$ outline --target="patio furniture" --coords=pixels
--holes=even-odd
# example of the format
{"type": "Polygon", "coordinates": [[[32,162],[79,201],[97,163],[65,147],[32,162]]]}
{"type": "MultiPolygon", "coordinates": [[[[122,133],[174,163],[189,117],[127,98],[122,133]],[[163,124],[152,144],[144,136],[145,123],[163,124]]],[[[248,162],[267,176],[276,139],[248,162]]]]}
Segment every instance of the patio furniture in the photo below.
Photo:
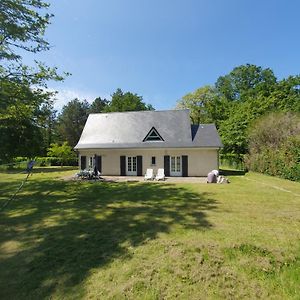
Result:
{"type": "Polygon", "coordinates": [[[81,172],[77,173],[77,177],[81,179],[85,179],[89,180],[90,179],[94,179],[94,177],[95,179],[94,172],[95,171],[89,170],[83,169],[85,170],[81,170],[79,171],[81,172]]]}
{"type": "Polygon", "coordinates": [[[163,168],[159,168],[157,172],[157,174],[155,178],[155,180],[159,181],[160,180],[165,180],[165,175],[164,170],[163,168]]]}
{"type": "Polygon", "coordinates": [[[154,176],[153,169],[148,169],[147,168],[146,173],[144,177],[144,180],[153,180],[154,178],[154,176]]]}

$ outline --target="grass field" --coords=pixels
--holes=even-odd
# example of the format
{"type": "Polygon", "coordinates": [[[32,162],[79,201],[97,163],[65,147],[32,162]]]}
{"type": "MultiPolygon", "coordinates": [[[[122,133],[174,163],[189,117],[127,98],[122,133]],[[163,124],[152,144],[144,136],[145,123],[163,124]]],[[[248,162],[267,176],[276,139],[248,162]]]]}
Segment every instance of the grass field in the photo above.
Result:
{"type": "MultiPolygon", "coordinates": [[[[185,184],[73,182],[63,181],[61,177],[74,173],[74,171],[58,168],[36,170],[17,197],[0,214],[0,299],[83,299],[175,299],[244,299],[300,299],[300,184],[252,173],[242,176],[232,176],[230,185],[185,184]]],[[[25,174],[2,174],[0,176],[0,206],[4,203],[17,188],[25,174]]]]}

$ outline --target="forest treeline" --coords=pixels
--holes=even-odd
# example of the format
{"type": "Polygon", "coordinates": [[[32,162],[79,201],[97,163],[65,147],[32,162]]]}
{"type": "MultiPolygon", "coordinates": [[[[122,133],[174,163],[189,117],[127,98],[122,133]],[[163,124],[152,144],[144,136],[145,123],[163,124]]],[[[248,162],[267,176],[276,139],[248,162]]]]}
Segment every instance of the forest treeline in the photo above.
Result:
{"type": "Polygon", "coordinates": [[[177,108],[189,108],[191,112],[191,122],[195,124],[204,123],[215,123],[220,134],[224,147],[220,152],[223,158],[244,162],[247,168],[272,175],[276,175],[295,180],[300,180],[300,128],[300,121],[299,117],[300,109],[300,75],[292,76],[278,80],[272,70],[251,64],[247,64],[236,67],[229,73],[219,77],[214,85],[201,87],[181,98],[177,104],[177,108]]]}
{"type": "Polygon", "coordinates": [[[142,97],[136,94],[118,89],[113,93],[110,101],[98,98],[91,104],[84,100],[72,99],[63,108],[59,114],[54,108],[54,104],[56,92],[51,91],[47,88],[49,81],[64,81],[70,74],[66,72],[60,72],[56,66],[48,66],[43,62],[34,60],[30,66],[23,63],[23,54],[27,52],[33,55],[50,49],[50,44],[44,36],[45,31],[51,22],[53,15],[48,12],[49,4],[41,0],[0,0],[0,141],[0,165],[10,162],[17,157],[30,157],[53,155],[54,150],[58,153],[70,153],[70,148],[74,147],[78,140],[88,114],[92,112],[136,110],[152,110],[152,106],[144,103],[142,97]],[[56,146],[60,144],[65,145],[60,150],[56,146]],[[67,147],[65,142],[69,143],[67,147]]]}
{"type": "MultiPolygon", "coordinates": [[[[56,66],[48,66],[43,62],[35,61],[29,66],[23,63],[22,55],[26,52],[33,54],[49,50],[50,46],[44,35],[54,15],[48,12],[49,4],[41,0],[1,0],[0,5],[0,105],[0,164],[7,163],[20,156],[31,157],[59,154],[64,158],[76,144],[89,113],[102,112],[145,110],[155,109],[144,102],[142,96],[117,89],[109,100],[98,97],[90,105],[85,99],[70,99],[60,112],[55,111],[54,106],[55,93],[47,88],[49,81],[62,81],[71,74],[59,71],[56,66]]],[[[176,108],[189,108],[191,112],[191,120],[192,124],[207,123],[215,123],[220,134],[224,147],[221,151],[222,156],[245,162],[249,169],[300,181],[299,127],[300,99],[300,76],[296,75],[281,79],[277,79],[272,69],[250,64],[238,66],[227,74],[219,77],[213,85],[200,87],[184,96],[177,103],[176,108]]]]}

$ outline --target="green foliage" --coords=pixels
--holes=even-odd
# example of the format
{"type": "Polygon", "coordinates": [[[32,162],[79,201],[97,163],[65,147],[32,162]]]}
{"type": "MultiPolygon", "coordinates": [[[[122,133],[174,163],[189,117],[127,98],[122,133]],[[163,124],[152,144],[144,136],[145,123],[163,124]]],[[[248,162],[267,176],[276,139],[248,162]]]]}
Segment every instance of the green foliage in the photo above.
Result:
{"type": "Polygon", "coordinates": [[[74,99],[64,106],[61,113],[58,118],[58,132],[60,136],[61,140],[67,141],[70,146],[73,147],[77,144],[83,129],[88,116],[90,106],[86,100],[82,101],[78,99],[74,99]]]}
{"type": "Polygon", "coordinates": [[[44,37],[45,30],[50,23],[50,20],[53,15],[46,12],[50,5],[41,0],[2,0],[0,3],[0,60],[2,63],[0,67],[0,80],[12,80],[12,81],[25,84],[46,85],[45,81],[52,79],[62,81],[63,77],[57,74],[57,68],[52,68],[47,66],[41,62],[35,61],[35,67],[33,68],[22,64],[22,51],[34,53],[49,50],[50,46],[48,41],[44,37]]]}
{"type": "Polygon", "coordinates": [[[154,108],[149,104],[144,104],[142,96],[139,96],[130,92],[128,92],[124,93],[121,89],[117,89],[112,95],[112,98],[109,104],[106,109],[107,112],[115,112],[134,111],[153,110],[154,108]]]}
{"type": "Polygon", "coordinates": [[[0,134],[2,139],[0,146],[0,160],[5,161],[9,161],[14,157],[19,155],[32,156],[42,154],[45,148],[52,141],[49,129],[51,126],[52,103],[50,99],[54,93],[45,91],[46,84],[48,80],[61,80],[64,78],[57,73],[57,69],[49,67],[40,62],[35,62],[35,67],[28,67],[22,63],[22,51],[35,53],[49,49],[49,45],[44,37],[44,33],[46,28],[50,22],[51,15],[47,13],[48,4],[40,0],[4,0],[0,2],[0,59],[1,63],[0,68],[0,134]]]}
{"type": "Polygon", "coordinates": [[[19,83],[11,80],[0,80],[0,135],[2,139],[0,145],[0,158],[4,161],[10,161],[12,157],[19,156],[34,156],[42,151],[43,143],[40,142],[43,140],[42,124],[40,119],[42,112],[40,108],[44,103],[50,105],[49,98],[52,93],[48,93],[41,89],[31,89],[30,85],[23,82],[19,83]]]}
{"type": "Polygon", "coordinates": [[[191,121],[193,124],[214,122],[218,128],[224,147],[221,154],[232,154],[240,157],[247,153],[249,148],[248,143],[248,139],[249,127],[260,117],[269,112],[283,111],[286,112],[300,112],[300,76],[291,76],[278,82],[271,69],[248,64],[234,68],[229,74],[218,77],[214,87],[206,86],[200,88],[193,92],[183,96],[176,106],[179,108],[186,108],[190,109],[191,115],[191,121]]]}
{"type": "Polygon", "coordinates": [[[278,82],[274,89],[270,94],[266,100],[269,104],[269,107],[274,110],[282,111],[286,112],[291,111],[296,112],[300,112],[300,75],[296,76],[291,76],[278,82]]]}
{"type": "Polygon", "coordinates": [[[16,51],[17,48],[32,52],[37,52],[49,49],[49,44],[43,37],[46,28],[50,23],[50,18],[53,16],[47,13],[43,14],[36,13],[40,10],[48,8],[49,4],[39,0],[21,0],[17,1],[13,0],[1,0],[0,5],[0,59],[17,60],[21,58],[19,54],[16,51]]]}
{"type": "Polygon", "coordinates": [[[214,122],[218,126],[220,121],[226,116],[227,107],[225,103],[219,98],[214,88],[210,86],[205,86],[198,89],[191,93],[189,93],[181,98],[177,103],[176,108],[181,109],[190,109],[190,116],[192,124],[209,123],[214,122]]]}
{"type": "Polygon", "coordinates": [[[153,110],[153,106],[145,104],[142,100],[142,97],[130,92],[123,93],[121,89],[117,89],[113,95],[111,101],[99,97],[94,100],[91,105],[86,100],[82,101],[78,99],[71,100],[68,104],[63,107],[62,111],[57,120],[57,126],[58,140],[63,141],[67,141],[72,148],[77,144],[83,129],[89,113],[114,112],[148,110],[153,110]]]}
{"type": "Polygon", "coordinates": [[[224,154],[222,152],[219,156],[220,162],[220,168],[223,169],[227,169],[227,168],[235,170],[245,170],[244,160],[244,156],[242,155],[232,154],[228,153],[224,154]]]}
{"type": "Polygon", "coordinates": [[[276,78],[274,75],[272,70],[268,68],[264,69],[256,65],[246,64],[247,65],[242,65],[235,68],[227,75],[219,77],[216,83],[216,88],[220,95],[224,97],[230,101],[247,101],[249,97],[255,97],[258,93],[262,92],[266,96],[271,92],[274,87],[276,83],[276,78]]]}
{"type": "Polygon", "coordinates": [[[46,156],[46,149],[51,146],[49,145],[52,143],[58,140],[57,127],[57,118],[56,114],[57,114],[56,110],[54,110],[52,102],[47,102],[42,104],[39,110],[38,121],[39,126],[41,134],[42,134],[42,149],[41,153],[46,156]]]}
{"type": "Polygon", "coordinates": [[[249,153],[246,157],[246,161],[247,167],[251,170],[260,172],[275,176],[279,176],[291,180],[300,181],[300,119],[299,115],[288,113],[272,113],[261,118],[251,127],[249,135],[249,153]]]}
{"type": "Polygon", "coordinates": [[[50,147],[49,146],[48,151],[47,153],[49,157],[52,157],[57,158],[61,161],[61,165],[66,165],[67,161],[76,159],[76,155],[74,151],[73,152],[72,147],[69,146],[67,142],[65,142],[61,145],[60,145],[56,143],[52,143],[50,147]]]}
{"type": "Polygon", "coordinates": [[[89,113],[100,113],[106,111],[108,107],[109,103],[109,101],[105,99],[101,99],[101,97],[97,97],[92,103],[89,108],[89,113]]]}
{"type": "Polygon", "coordinates": [[[42,166],[40,167],[47,166],[61,166],[62,164],[66,166],[78,166],[78,160],[76,156],[72,155],[72,156],[63,159],[60,157],[38,157],[35,159],[37,167],[38,166],[42,166]]]}

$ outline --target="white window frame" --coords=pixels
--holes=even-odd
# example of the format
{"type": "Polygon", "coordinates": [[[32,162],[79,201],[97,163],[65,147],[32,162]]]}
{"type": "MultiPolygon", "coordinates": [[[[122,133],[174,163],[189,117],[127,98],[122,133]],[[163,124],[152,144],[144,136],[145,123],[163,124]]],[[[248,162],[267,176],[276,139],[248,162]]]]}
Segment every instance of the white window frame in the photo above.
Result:
{"type": "Polygon", "coordinates": [[[126,156],[126,175],[131,176],[137,176],[137,156],[126,156]]]}
{"type": "Polygon", "coordinates": [[[171,156],[170,157],[170,176],[176,176],[181,177],[182,175],[182,156],[177,155],[173,156],[175,155],[171,156]]]}

